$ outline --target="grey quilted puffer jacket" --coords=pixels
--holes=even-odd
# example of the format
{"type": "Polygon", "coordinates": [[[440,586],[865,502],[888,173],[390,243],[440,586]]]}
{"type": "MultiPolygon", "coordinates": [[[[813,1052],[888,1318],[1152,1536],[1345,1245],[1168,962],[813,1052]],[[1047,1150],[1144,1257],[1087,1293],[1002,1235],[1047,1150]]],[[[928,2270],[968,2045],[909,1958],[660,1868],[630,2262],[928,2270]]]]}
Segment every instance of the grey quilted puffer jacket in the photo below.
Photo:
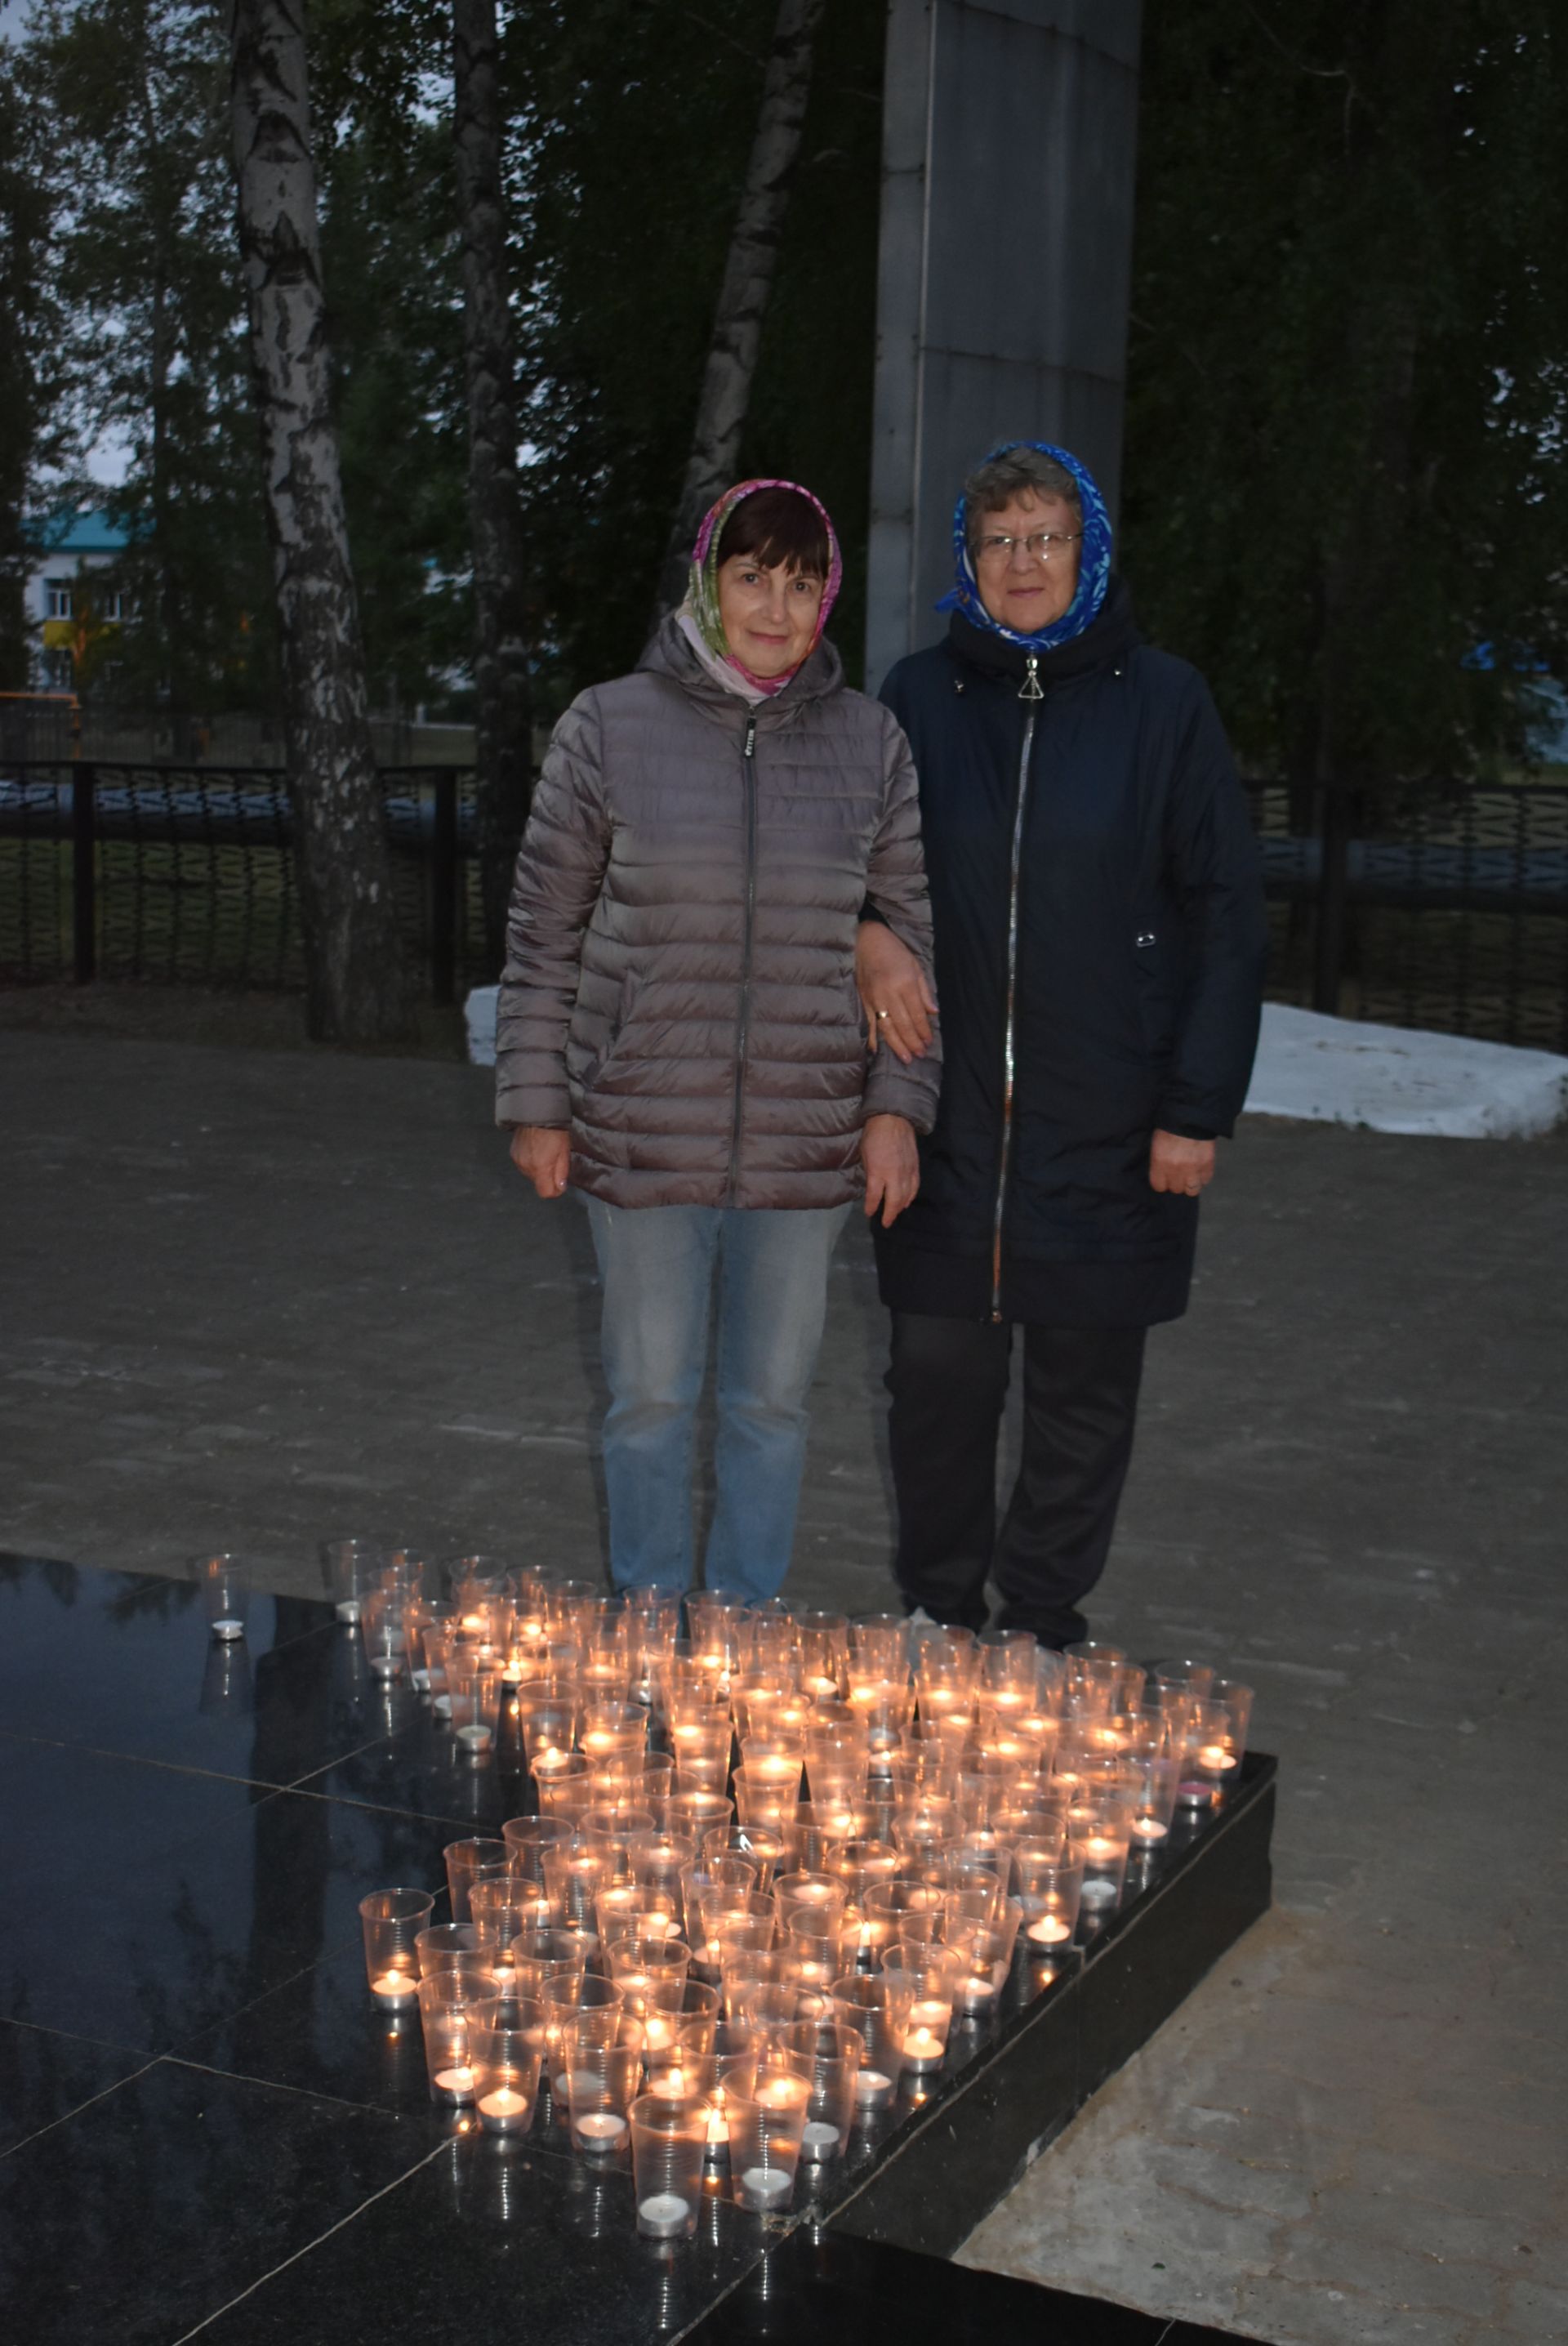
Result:
{"type": "Polygon", "coordinates": [[[931,920],[920,837],[916,776],[902,730],[881,704],[845,687],[838,653],[821,644],[780,693],[753,709],[707,675],[674,620],[666,620],[634,674],[584,692],[560,719],[540,776],[514,883],[497,1031],[497,1122],[571,1128],[571,1184],[619,1207],[688,1204],[759,1209],[830,1208],[860,1191],[860,1130],[870,1114],[898,1113],[926,1132],[933,1120],[941,1073],[936,1048],[904,1069],[888,1050],[868,1054],[853,973],[857,923],[866,898],[931,970],[931,920]]]}

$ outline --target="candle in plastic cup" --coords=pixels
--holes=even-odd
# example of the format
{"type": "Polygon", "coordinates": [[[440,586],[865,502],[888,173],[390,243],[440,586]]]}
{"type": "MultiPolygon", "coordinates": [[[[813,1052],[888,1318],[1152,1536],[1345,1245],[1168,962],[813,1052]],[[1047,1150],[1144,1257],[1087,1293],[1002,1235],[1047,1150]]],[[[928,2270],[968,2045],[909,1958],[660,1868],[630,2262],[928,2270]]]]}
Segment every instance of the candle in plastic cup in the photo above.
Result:
{"type": "Polygon", "coordinates": [[[710,2113],[709,2102],[699,2094],[666,2091],[644,2096],[634,2101],[629,2109],[637,2229],[648,2237],[666,2239],[694,2234],[702,2198],[702,2183],[710,2113]]]}
{"type": "Polygon", "coordinates": [[[417,2000],[419,1968],[416,1936],[425,1927],[433,1904],[432,1894],[413,1888],[398,1888],[371,1893],[360,1902],[367,1973],[372,2000],[382,2009],[411,2012],[417,2000]]]}

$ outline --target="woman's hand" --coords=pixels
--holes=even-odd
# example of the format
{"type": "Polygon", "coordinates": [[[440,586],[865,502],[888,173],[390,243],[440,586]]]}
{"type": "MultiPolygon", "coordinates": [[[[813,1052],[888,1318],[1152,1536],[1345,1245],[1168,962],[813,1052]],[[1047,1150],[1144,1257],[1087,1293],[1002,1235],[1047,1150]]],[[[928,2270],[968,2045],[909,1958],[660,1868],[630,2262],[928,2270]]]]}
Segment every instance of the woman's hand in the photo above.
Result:
{"type": "Polygon", "coordinates": [[[872,1218],[881,1205],[883,1226],[888,1228],[912,1200],[919,1188],[919,1161],[914,1129],[907,1118],[892,1114],[875,1114],[867,1118],[862,1132],[860,1156],[865,1176],[864,1211],[872,1218]]]}
{"type": "Polygon", "coordinates": [[[1213,1140],[1198,1141],[1156,1128],[1152,1138],[1149,1179],[1154,1190],[1196,1197],[1213,1178],[1216,1166],[1216,1144],[1213,1140]]]}
{"type": "Polygon", "coordinates": [[[937,1015],[937,1004],[916,956],[881,922],[867,919],[859,925],[856,953],[856,980],[867,1026],[868,1046],[873,1054],[883,1040],[902,1064],[924,1054],[932,1040],[932,1021],[937,1015]]]}
{"type": "Polygon", "coordinates": [[[514,1165],[532,1181],[540,1198],[555,1200],[565,1189],[569,1165],[570,1136],[565,1129],[521,1126],[514,1127],[510,1152],[514,1165]]]}

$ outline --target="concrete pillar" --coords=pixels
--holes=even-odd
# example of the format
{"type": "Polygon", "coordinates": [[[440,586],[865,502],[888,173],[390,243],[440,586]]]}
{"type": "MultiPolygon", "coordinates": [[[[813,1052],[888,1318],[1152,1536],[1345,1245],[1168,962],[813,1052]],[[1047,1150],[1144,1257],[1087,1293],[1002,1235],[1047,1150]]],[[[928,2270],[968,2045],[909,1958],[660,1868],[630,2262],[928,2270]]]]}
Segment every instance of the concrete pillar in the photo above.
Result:
{"type": "Polygon", "coordinates": [[[874,691],[896,658],[937,638],[945,622],[931,607],[951,583],[951,511],[963,474],[992,444],[1007,437],[1047,438],[1074,449],[1095,474],[1115,513],[1120,464],[1134,200],[1140,0],[889,0],[867,648],[867,688],[874,691]]]}

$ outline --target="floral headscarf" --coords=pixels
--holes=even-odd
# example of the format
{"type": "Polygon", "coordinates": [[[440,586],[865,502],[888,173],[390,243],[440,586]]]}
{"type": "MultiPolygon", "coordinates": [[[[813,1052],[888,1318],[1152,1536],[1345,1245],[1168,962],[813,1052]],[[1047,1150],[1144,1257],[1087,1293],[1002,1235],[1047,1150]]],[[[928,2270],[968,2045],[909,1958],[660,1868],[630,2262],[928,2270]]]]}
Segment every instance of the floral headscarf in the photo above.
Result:
{"type": "Polygon", "coordinates": [[[729,488],[711,507],[699,528],[691,560],[687,593],[678,616],[689,640],[719,679],[748,699],[768,699],[782,688],[818,645],[843,579],[841,554],[829,515],[818,498],[795,482],[769,478],[752,478],[729,488]],[[740,501],[765,489],[784,489],[803,499],[820,516],[828,538],[829,567],[812,639],[801,662],[782,676],[766,678],[753,675],[730,649],[724,632],[718,597],[719,544],[727,519],[740,501]]]}
{"type": "Polygon", "coordinates": [[[1021,634],[1006,627],[987,610],[980,594],[969,543],[967,501],[962,492],[956,503],[953,527],[955,585],[936,605],[938,610],[958,610],[976,627],[1031,651],[1050,651],[1079,636],[1100,612],[1109,584],[1112,530],[1105,502],[1089,470],[1070,452],[1051,444],[1015,440],[994,446],[983,461],[988,464],[1015,449],[1026,446],[1057,463],[1073,477],[1080,497],[1083,531],[1078,582],[1073,601],[1060,619],[1034,634],[1021,634]]]}

